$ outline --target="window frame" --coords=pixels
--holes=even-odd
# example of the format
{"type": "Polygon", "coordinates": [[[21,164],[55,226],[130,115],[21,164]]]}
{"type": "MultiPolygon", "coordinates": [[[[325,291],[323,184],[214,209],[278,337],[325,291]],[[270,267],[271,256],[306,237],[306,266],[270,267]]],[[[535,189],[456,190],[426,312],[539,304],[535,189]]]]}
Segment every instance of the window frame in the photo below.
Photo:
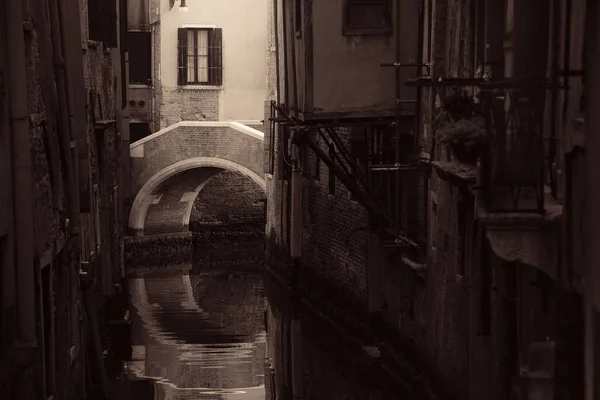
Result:
{"type": "Polygon", "coordinates": [[[208,86],[210,81],[211,55],[209,49],[212,37],[211,33],[212,29],[208,28],[187,28],[186,49],[188,52],[186,55],[187,59],[186,68],[186,85],[195,85],[208,86]],[[190,69],[189,62],[189,55],[190,44],[189,40],[190,36],[190,32],[192,32],[193,44],[193,55],[192,55],[194,64],[193,68],[194,76],[194,81],[189,80],[190,69]],[[207,70],[206,77],[206,81],[200,80],[199,77],[199,63],[200,57],[206,57],[207,70]],[[206,32],[206,44],[207,42],[206,55],[199,53],[199,45],[201,34],[206,32]]]}
{"type": "Polygon", "coordinates": [[[394,8],[391,0],[343,0],[342,5],[342,34],[345,36],[370,35],[391,35],[393,32],[393,10],[394,8]],[[348,26],[348,14],[351,7],[355,5],[369,5],[367,4],[380,5],[384,5],[386,16],[385,27],[381,28],[353,28],[348,26]]]}
{"type": "Polygon", "coordinates": [[[192,86],[201,86],[220,87],[223,85],[222,44],[222,29],[214,27],[184,27],[178,27],[177,60],[177,85],[181,87],[192,86]],[[198,53],[198,44],[199,32],[207,32],[207,81],[202,81],[198,80],[198,61],[200,56],[198,53]],[[188,78],[189,70],[189,31],[194,32],[194,51],[193,55],[195,75],[194,76],[195,80],[191,82],[188,78]]]}

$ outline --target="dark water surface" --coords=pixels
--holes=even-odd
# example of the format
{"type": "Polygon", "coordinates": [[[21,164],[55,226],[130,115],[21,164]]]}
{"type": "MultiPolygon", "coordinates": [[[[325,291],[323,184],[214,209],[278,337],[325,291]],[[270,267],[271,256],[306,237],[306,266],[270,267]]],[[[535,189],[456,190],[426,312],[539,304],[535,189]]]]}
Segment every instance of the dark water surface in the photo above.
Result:
{"type": "MultiPolygon", "coordinates": [[[[235,263],[234,265],[214,265],[204,268],[188,265],[133,272],[129,282],[132,329],[132,360],[125,363],[125,393],[118,399],[152,400],[231,399],[241,400],[268,399],[291,400],[290,386],[293,361],[288,289],[256,264],[235,263]]],[[[301,310],[302,326],[300,336],[302,373],[302,395],[304,399],[419,400],[396,386],[378,369],[370,366],[360,344],[353,343],[348,334],[332,329],[325,320],[313,312],[301,310]]]]}
{"type": "Polygon", "coordinates": [[[248,400],[265,398],[264,376],[266,353],[266,337],[264,319],[266,301],[262,275],[250,272],[220,271],[195,272],[190,266],[165,268],[160,271],[139,273],[128,281],[132,307],[132,360],[126,363],[126,373],[132,384],[132,398],[143,400],[231,399],[248,400]]]}

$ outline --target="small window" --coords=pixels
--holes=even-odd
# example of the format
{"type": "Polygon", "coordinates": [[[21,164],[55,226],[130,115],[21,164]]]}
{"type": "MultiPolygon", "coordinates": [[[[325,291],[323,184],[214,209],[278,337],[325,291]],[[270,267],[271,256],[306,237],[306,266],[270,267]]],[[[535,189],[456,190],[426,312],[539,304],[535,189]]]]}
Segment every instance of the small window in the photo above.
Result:
{"type": "Polygon", "coordinates": [[[152,71],[151,48],[151,32],[128,32],[127,43],[128,43],[129,61],[129,84],[135,84],[152,85],[152,71]]]}
{"type": "Polygon", "coordinates": [[[294,10],[295,16],[294,14],[295,20],[295,28],[296,36],[299,37],[301,36],[302,28],[302,0],[294,0],[295,4],[295,12],[294,10]]]}
{"type": "Polygon", "coordinates": [[[392,8],[390,0],[344,0],[343,11],[343,35],[392,34],[392,8]]]}
{"type": "Polygon", "coordinates": [[[146,137],[150,135],[151,133],[150,127],[148,122],[130,122],[130,136],[131,144],[146,137]]]}
{"type": "Polygon", "coordinates": [[[203,85],[218,86],[222,85],[222,29],[190,28],[179,28],[178,33],[178,85],[182,86],[187,85],[203,85]]]}

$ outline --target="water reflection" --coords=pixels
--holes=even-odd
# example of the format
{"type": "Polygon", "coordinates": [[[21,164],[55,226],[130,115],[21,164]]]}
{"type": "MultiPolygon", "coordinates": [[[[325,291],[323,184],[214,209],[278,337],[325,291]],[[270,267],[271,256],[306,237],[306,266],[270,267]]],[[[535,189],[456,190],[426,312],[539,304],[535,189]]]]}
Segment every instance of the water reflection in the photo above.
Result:
{"type": "Polygon", "coordinates": [[[414,395],[413,391],[405,382],[398,380],[397,371],[393,371],[379,363],[378,351],[375,347],[367,345],[354,337],[352,329],[333,326],[330,320],[301,300],[297,305],[296,323],[292,318],[292,299],[286,286],[268,274],[266,284],[268,301],[267,312],[267,365],[271,367],[266,374],[267,399],[293,399],[295,394],[303,399],[328,400],[344,399],[349,400],[419,400],[425,397],[414,395]],[[301,329],[293,329],[298,320],[301,321],[301,329]],[[294,390],[293,386],[300,386],[299,390],[294,390]]]}
{"type": "Polygon", "coordinates": [[[142,400],[149,399],[173,400],[196,399],[265,399],[264,378],[266,335],[264,327],[265,296],[262,276],[246,272],[242,273],[233,271],[212,271],[194,272],[190,266],[169,268],[158,271],[139,273],[129,281],[130,292],[133,309],[132,322],[133,357],[127,365],[128,374],[134,382],[134,398],[142,400]],[[139,393],[147,391],[149,386],[154,392],[150,398],[139,393]],[[143,380],[152,379],[152,386],[143,380]]]}
{"type": "Polygon", "coordinates": [[[391,378],[371,352],[377,350],[357,341],[349,328],[338,329],[316,311],[302,303],[296,304],[295,315],[301,322],[301,330],[294,330],[291,315],[292,304],[288,288],[268,273],[265,281],[260,269],[234,267],[216,270],[195,270],[190,265],[144,272],[138,271],[129,283],[132,308],[132,360],[127,362],[128,392],[123,398],[146,400],[234,399],[239,400],[270,399],[287,400],[293,398],[292,387],[302,387],[297,398],[332,400],[336,399],[379,400],[395,399],[412,400],[424,398],[414,394],[412,389],[391,378]]]}

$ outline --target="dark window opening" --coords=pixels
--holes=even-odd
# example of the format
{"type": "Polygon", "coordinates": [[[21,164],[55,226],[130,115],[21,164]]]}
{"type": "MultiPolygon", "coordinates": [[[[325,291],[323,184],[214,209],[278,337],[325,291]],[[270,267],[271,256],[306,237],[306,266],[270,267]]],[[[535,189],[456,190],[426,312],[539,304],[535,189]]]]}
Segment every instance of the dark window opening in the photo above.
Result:
{"type": "Polygon", "coordinates": [[[150,135],[151,133],[149,125],[147,122],[131,122],[130,125],[130,142],[133,143],[146,137],[150,135]]]}
{"type": "Polygon", "coordinates": [[[300,36],[302,31],[302,0],[295,0],[295,28],[296,36],[300,36]]]}
{"type": "Polygon", "coordinates": [[[89,18],[89,40],[98,41],[103,42],[105,48],[118,48],[118,40],[117,33],[118,29],[117,24],[117,6],[114,1],[102,0],[88,0],[88,15],[95,17],[93,18],[89,18]]]}
{"type": "MultiPolygon", "coordinates": [[[[335,173],[333,168],[329,168],[328,185],[329,192],[330,196],[335,194],[336,184],[336,178],[335,173]]],[[[329,153],[328,154],[330,159],[335,163],[336,156],[335,153],[335,149],[332,145],[329,149],[329,153]]]]}
{"type": "Polygon", "coordinates": [[[152,85],[152,71],[151,48],[151,32],[128,32],[127,43],[128,41],[129,63],[129,84],[137,84],[152,85]]]}
{"type": "Polygon", "coordinates": [[[378,34],[392,34],[392,5],[390,0],[345,0],[343,7],[343,34],[349,35],[378,34]]]}
{"type": "Polygon", "coordinates": [[[213,29],[199,28],[179,28],[178,33],[178,85],[203,85],[218,86],[222,85],[222,30],[218,28],[213,29]]]}

